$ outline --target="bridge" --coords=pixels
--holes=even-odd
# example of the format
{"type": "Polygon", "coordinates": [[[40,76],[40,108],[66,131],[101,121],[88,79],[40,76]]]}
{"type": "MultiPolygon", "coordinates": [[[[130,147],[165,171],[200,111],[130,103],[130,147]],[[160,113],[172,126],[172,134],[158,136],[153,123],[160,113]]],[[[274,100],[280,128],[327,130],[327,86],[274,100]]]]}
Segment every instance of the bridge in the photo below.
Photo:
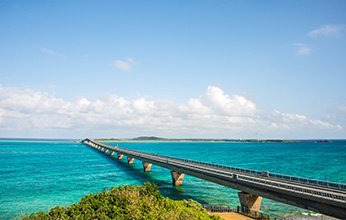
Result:
{"type": "Polygon", "coordinates": [[[142,161],[144,172],[150,172],[152,164],[171,170],[172,182],[174,186],[180,186],[183,182],[184,174],[192,176],[235,189],[239,190],[238,196],[240,201],[242,211],[250,214],[259,213],[262,199],[262,197],[291,205],[341,219],[346,219],[346,184],[330,182],[270,173],[267,171],[258,171],[192,160],[172,157],[142,152],[111,146],[89,139],[85,139],[81,142],[87,145],[113,157],[116,154],[117,159],[121,160],[126,156],[128,164],[132,164],[135,159],[142,161]]]}

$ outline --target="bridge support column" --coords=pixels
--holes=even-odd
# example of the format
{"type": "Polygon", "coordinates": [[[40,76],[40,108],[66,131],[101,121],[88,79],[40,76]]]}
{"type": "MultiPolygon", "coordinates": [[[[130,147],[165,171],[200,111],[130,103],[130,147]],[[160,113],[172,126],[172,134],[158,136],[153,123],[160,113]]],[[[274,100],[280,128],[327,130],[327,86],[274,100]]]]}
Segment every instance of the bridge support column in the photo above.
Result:
{"type": "Polygon", "coordinates": [[[106,149],[105,153],[108,153],[109,151],[110,150],[106,149]]]}
{"type": "Polygon", "coordinates": [[[127,157],[128,164],[133,164],[134,160],[135,159],[131,157],[127,157]]]}
{"type": "Polygon", "coordinates": [[[109,154],[112,156],[113,156],[115,152],[113,151],[109,154]]]}
{"type": "Polygon", "coordinates": [[[122,160],[123,156],[123,154],[118,153],[117,156],[118,160],[122,160]]]}
{"type": "Polygon", "coordinates": [[[239,192],[238,195],[241,205],[241,211],[250,214],[255,214],[260,212],[260,208],[262,199],[262,197],[254,195],[244,192],[239,192]]]}
{"type": "Polygon", "coordinates": [[[173,186],[181,186],[183,182],[184,174],[185,173],[181,173],[177,171],[171,171],[172,180],[173,186]]]}
{"type": "Polygon", "coordinates": [[[144,172],[150,172],[151,170],[151,168],[152,164],[144,161],[142,162],[143,166],[144,172]]]}

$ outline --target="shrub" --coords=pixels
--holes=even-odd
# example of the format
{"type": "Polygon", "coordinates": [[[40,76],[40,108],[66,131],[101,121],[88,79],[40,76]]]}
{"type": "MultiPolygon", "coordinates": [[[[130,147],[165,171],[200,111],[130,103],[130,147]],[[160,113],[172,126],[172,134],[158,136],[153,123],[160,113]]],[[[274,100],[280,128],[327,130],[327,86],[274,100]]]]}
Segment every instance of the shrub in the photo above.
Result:
{"type": "Polygon", "coordinates": [[[182,200],[176,201],[162,196],[155,184],[146,182],[143,186],[122,186],[115,188],[113,188],[109,191],[105,190],[100,193],[87,195],[77,203],[65,208],[57,206],[46,212],[37,212],[37,213],[22,217],[23,220],[33,219],[34,220],[54,220],[77,219],[98,219],[137,220],[190,220],[197,219],[201,220],[216,219],[220,219],[217,217],[208,215],[207,211],[198,202],[191,200],[182,200]]]}

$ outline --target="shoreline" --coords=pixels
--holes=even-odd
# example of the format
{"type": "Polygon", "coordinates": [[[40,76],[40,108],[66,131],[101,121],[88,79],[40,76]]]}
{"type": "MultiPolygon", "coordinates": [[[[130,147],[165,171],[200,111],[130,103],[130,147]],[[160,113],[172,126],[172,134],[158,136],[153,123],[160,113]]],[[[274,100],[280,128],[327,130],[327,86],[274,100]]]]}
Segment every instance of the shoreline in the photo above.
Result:
{"type": "Polygon", "coordinates": [[[102,139],[94,139],[95,141],[104,142],[140,142],[138,143],[146,142],[151,143],[160,142],[164,142],[175,143],[173,142],[180,143],[191,143],[195,142],[200,143],[294,143],[302,141],[303,140],[291,140],[271,139],[263,139],[259,140],[247,139],[151,139],[153,140],[147,139],[106,139],[100,138],[102,139]]]}
{"type": "Polygon", "coordinates": [[[209,215],[212,215],[217,216],[225,220],[253,220],[253,218],[248,217],[238,213],[232,212],[208,212],[209,215]]]}

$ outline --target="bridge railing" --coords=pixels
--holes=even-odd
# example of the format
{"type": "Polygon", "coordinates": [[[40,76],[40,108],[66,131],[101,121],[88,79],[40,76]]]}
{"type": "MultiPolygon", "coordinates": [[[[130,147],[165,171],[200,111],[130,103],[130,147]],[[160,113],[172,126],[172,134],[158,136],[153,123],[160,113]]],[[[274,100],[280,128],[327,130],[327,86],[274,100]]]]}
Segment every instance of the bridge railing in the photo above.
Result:
{"type": "MultiPolygon", "coordinates": [[[[341,196],[331,193],[324,193],[317,190],[311,189],[307,189],[303,187],[291,186],[290,184],[280,183],[268,180],[259,179],[246,176],[238,175],[237,179],[248,181],[264,184],[287,189],[297,191],[304,193],[311,194],[319,196],[326,197],[336,200],[339,200],[346,201],[346,197],[345,196],[341,196]]],[[[187,163],[191,163],[191,160],[187,159],[183,159],[152,154],[148,153],[144,153],[136,151],[130,150],[124,150],[124,151],[143,158],[149,157],[149,158],[153,159],[158,157],[168,161],[166,162],[173,165],[177,165],[175,161],[179,161],[187,163]]],[[[231,174],[223,172],[219,169],[212,171],[220,174],[229,176],[231,179],[233,176],[233,174],[231,174]]],[[[199,165],[204,165],[209,163],[207,163],[198,161],[198,163],[193,163],[197,165],[195,166],[189,166],[190,168],[194,167],[200,169],[199,165]]],[[[217,167],[225,167],[221,165],[217,165],[217,167]]]]}
{"type": "MultiPolygon", "coordinates": [[[[221,169],[230,170],[240,172],[245,174],[249,174],[261,176],[265,176],[262,174],[264,174],[268,177],[288,181],[306,184],[307,185],[311,185],[324,187],[333,189],[344,190],[346,191],[346,184],[332,182],[306,178],[298,177],[294,176],[271,173],[267,171],[261,171],[243,168],[234,167],[230,166],[215,164],[216,163],[204,162],[195,160],[178,158],[170,156],[165,156],[157,154],[151,153],[145,153],[133,150],[123,149],[121,149],[122,151],[132,153],[137,153],[147,155],[152,155],[157,157],[166,158],[192,163],[201,165],[213,167],[221,169]]],[[[87,140],[94,143],[107,148],[108,149],[115,150],[117,149],[111,148],[108,145],[90,140],[87,140]]]]}
{"type": "MultiPolygon", "coordinates": [[[[172,163],[174,166],[178,161],[182,162],[184,166],[193,167],[196,169],[201,169],[199,165],[203,165],[212,168],[223,168],[221,169],[214,169],[213,171],[229,178],[234,178],[234,174],[225,172],[227,168],[228,169],[232,168],[238,171],[242,171],[245,173],[250,173],[248,171],[253,171],[253,170],[238,168],[204,162],[187,159],[183,159],[172,157],[165,156],[154,154],[141,152],[132,150],[113,147],[101,143],[90,141],[99,146],[126,154],[126,153],[133,156],[137,156],[146,159],[144,158],[155,160],[155,158],[160,158],[166,163],[172,163]],[[194,166],[191,164],[195,164],[194,166]]],[[[329,198],[336,200],[346,201],[346,197],[331,193],[326,193],[313,189],[309,189],[305,187],[293,186],[288,183],[281,183],[270,180],[263,179],[263,176],[261,176],[261,179],[256,177],[249,176],[237,175],[237,179],[245,181],[249,181],[272,186],[277,187],[283,188],[300,192],[329,198]]],[[[261,171],[257,171],[258,173],[261,171]]]]}
{"type": "MultiPolygon", "coordinates": [[[[267,186],[269,185],[273,187],[280,188],[282,188],[298,192],[315,195],[323,197],[326,197],[331,199],[336,200],[346,201],[346,197],[335,193],[328,193],[322,192],[319,190],[312,188],[297,186],[293,186],[289,183],[283,182],[278,182],[274,180],[266,179],[256,177],[248,176],[238,175],[237,174],[236,179],[248,182],[254,182],[258,184],[262,184],[267,186]]],[[[228,173],[219,169],[213,169],[211,174],[210,175],[214,173],[218,173],[219,175],[224,176],[226,177],[226,181],[230,178],[234,179],[234,174],[228,173]]],[[[196,165],[190,165],[189,168],[193,168],[197,169],[195,172],[198,172],[198,168],[199,169],[201,169],[199,165],[195,164],[196,165]]],[[[205,167],[204,172],[209,171],[209,169],[205,167]]],[[[177,164],[177,162],[173,163],[172,164],[172,165],[177,164]]],[[[218,176],[218,178],[223,178],[219,176],[218,176]]],[[[170,160],[169,163],[171,163],[170,160]]]]}
{"type": "Polygon", "coordinates": [[[272,186],[284,188],[296,191],[301,191],[299,192],[316,195],[323,197],[327,197],[336,200],[341,200],[346,201],[346,197],[344,196],[334,194],[330,193],[327,193],[312,189],[305,188],[294,186],[287,184],[271,181],[264,180],[262,179],[254,178],[246,176],[240,176],[237,178],[241,179],[254,182],[260,183],[268,185],[272,185],[272,186]]]}
{"type": "Polygon", "coordinates": [[[287,181],[303,183],[303,184],[319,186],[325,187],[333,189],[346,190],[346,184],[338,183],[327,181],[313,179],[298,177],[294,176],[271,173],[267,171],[261,171],[249,169],[234,167],[230,166],[222,165],[206,162],[196,161],[198,160],[183,159],[171,157],[169,158],[175,159],[182,160],[187,162],[214,167],[229,170],[231,170],[248,174],[252,174],[261,176],[265,173],[270,177],[277,179],[285,180],[287,181]]]}
{"type": "Polygon", "coordinates": [[[329,188],[337,189],[346,190],[346,185],[344,184],[326,181],[312,179],[299,177],[286,175],[271,173],[269,173],[269,176],[274,178],[292,181],[312,185],[321,186],[329,188]]]}

